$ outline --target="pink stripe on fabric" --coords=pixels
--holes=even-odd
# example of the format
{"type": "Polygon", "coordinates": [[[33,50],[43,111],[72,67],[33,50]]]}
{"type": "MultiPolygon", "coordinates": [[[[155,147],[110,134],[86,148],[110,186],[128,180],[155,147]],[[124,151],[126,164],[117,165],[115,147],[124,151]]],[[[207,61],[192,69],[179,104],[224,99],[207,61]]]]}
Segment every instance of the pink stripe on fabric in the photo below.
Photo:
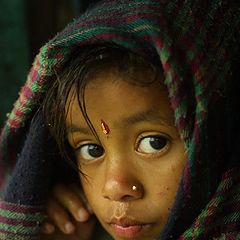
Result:
{"type": "Polygon", "coordinates": [[[16,237],[15,240],[18,240],[17,236],[18,238],[18,236],[27,240],[39,239],[39,236],[36,236],[36,234],[33,235],[33,233],[28,233],[30,234],[24,233],[26,234],[22,233],[16,232],[18,233],[13,232],[0,229],[0,237],[3,233],[4,235],[4,240],[7,240],[7,238],[5,238],[11,236],[11,240],[13,236],[16,237]]]}
{"type": "Polygon", "coordinates": [[[8,125],[9,124],[11,128],[20,128],[21,124],[20,120],[13,119],[9,119],[8,121],[8,125]]]}
{"type": "MultiPolygon", "coordinates": [[[[150,21],[152,20],[157,21],[161,20],[161,23],[167,22],[157,14],[145,13],[137,13],[137,14],[126,16],[120,16],[118,19],[116,15],[115,18],[110,20],[109,24],[112,24],[119,25],[120,22],[123,26],[124,25],[123,21],[125,18],[125,24],[132,24],[130,23],[134,21],[140,19],[138,18],[147,19],[146,23],[151,23],[150,21]]],[[[86,27],[90,28],[92,24],[94,25],[96,24],[101,25],[102,22],[106,27],[106,23],[108,23],[108,21],[105,21],[109,19],[109,15],[106,15],[106,18],[102,18],[102,15],[100,15],[100,17],[96,19],[92,19],[92,20],[86,22],[82,22],[76,25],[72,30],[77,29],[82,27],[86,27]]]]}
{"type": "Polygon", "coordinates": [[[31,72],[31,79],[37,79],[39,76],[37,69],[33,68],[31,72]]]}
{"type": "Polygon", "coordinates": [[[154,43],[156,44],[157,48],[162,49],[164,46],[164,42],[162,41],[163,40],[157,37],[154,39],[154,43]]]}
{"type": "Polygon", "coordinates": [[[14,204],[12,203],[0,202],[0,209],[12,211],[20,213],[29,214],[36,214],[36,212],[42,212],[44,208],[42,206],[40,207],[27,206],[14,204]]]}
{"type": "Polygon", "coordinates": [[[30,98],[31,97],[33,93],[31,87],[32,83],[31,85],[26,85],[22,88],[22,92],[26,98],[30,98]]]}
{"type": "Polygon", "coordinates": [[[1,224],[6,224],[14,226],[20,225],[26,227],[36,227],[36,225],[38,225],[37,221],[24,220],[20,219],[18,220],[13,218],[12,219],[10,215],[8,216],[10,217],[6,217],[0,216],[0,220],[1,224]]]}
{"type": "Polygon", "coordinates": [[[14,114],[19,117],[22,117],[25,113],[20,110],[22,109],[16,108],[14,110],[14,114]]]}

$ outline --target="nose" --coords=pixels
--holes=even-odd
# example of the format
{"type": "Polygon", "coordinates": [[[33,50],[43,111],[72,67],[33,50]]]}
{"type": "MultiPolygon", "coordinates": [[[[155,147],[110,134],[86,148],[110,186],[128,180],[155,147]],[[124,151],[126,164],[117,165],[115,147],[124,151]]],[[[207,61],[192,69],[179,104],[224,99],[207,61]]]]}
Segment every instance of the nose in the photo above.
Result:
{"type": "Polygon", "coordinates": [[[140,199],[144,196],[144,189],[143,185],[137,176],[137,171],[132,168],[129,166],[123,166],[123,164],[114,163],[114,164],[106,166],[105,171],[105,180],[103,185],[102,194],[104,198],[114,201],[130,201],[140,199]]]}

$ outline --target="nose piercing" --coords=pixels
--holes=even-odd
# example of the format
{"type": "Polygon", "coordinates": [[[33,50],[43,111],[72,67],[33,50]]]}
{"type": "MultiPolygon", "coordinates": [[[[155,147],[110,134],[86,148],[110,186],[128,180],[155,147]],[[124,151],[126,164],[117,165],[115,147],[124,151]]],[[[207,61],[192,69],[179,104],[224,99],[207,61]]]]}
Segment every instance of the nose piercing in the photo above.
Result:
{"type": "Polygon", "coordinates": [[[133,192],[134,191],[138,191],[137,187],[134,185],[132,187],[133,192]]]}
{"type": "Polygon", "coordinates": [[[102,120],[101,121],[101,126],[103,133],[107,135],[108,133],[109,135],[110,130],[107,124],[102,120]]]}

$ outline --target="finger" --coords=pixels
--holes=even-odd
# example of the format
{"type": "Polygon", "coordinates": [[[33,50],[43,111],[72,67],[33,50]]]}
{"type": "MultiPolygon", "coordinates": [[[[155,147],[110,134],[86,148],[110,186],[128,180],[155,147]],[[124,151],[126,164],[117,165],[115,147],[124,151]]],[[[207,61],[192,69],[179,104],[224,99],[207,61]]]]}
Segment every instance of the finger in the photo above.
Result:
{"type": "Polygon", "coordinates": [[[85,206],[83,201],[78,195],[71,187],[61,184],[58,185],[54,187],[54,196],[59,202],[61,204],[67,209],[76,220],[76,221],[83,222],[87,221],[89,219],[90,215],[90,214],[85,206]]]}
{"type": "Polygon", "coordinates": [[[53,199],[50,199],[47,204],[47,213],[50,219],[61,231],[67,234],[70,234],[74,232],[75,231],[75,227],[71,221],[69,216],[65,209],[59,204],[57,200],[53,199]]]}
{"type": "Polygon", "coordinates": [[[41,229],[44,234],[53,234],[55,232],[55,228],[54,224],[53,224],[46,220],[46,221],[43,222],[41,229]]]}
{"type": "Polygon", "coordinates": [[[93,211],[86,198],[85,195],[81,189],[79,185],[73,183],[72,185],[71,183],[69,187],[73,190],[71,191],[75,192],[78,197],[80,197],[80,198],[83,202],[84,205],[90,214],[91,216],[93,213],[93,211]]]}
{"type": "Polygon", "coordinates": [[[93,215],[87,222],[81,223],[76,223],[76,234],[77,236],[81,236],[81,240],[86,240],[93,239],[92,237],[94,230],[94,228],[96,223],[96,219],[93,215]]]}

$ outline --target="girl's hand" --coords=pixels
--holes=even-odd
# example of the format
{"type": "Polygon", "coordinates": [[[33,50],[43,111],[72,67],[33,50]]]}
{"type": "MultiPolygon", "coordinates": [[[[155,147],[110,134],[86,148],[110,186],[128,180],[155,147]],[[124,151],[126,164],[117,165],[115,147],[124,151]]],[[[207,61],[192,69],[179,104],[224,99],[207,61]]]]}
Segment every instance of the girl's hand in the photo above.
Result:
{"type": "Polygon", "coordinates": [[[79,189],[76,185],[69,185],[59,184],[54,187],[53,192],[53,196],[48,200],[47,205],[47,211],[48,219],[44,222],[42,226],[42,230],[44,234],[52,235],[53,233],[57,234],[78,235],[78,239],[81,240],[90,239],[93,231],[94,225],[94,217],[90,215],[92,215],[92,211],[88,205],[86,200],[83,195],[79,189]]]}

